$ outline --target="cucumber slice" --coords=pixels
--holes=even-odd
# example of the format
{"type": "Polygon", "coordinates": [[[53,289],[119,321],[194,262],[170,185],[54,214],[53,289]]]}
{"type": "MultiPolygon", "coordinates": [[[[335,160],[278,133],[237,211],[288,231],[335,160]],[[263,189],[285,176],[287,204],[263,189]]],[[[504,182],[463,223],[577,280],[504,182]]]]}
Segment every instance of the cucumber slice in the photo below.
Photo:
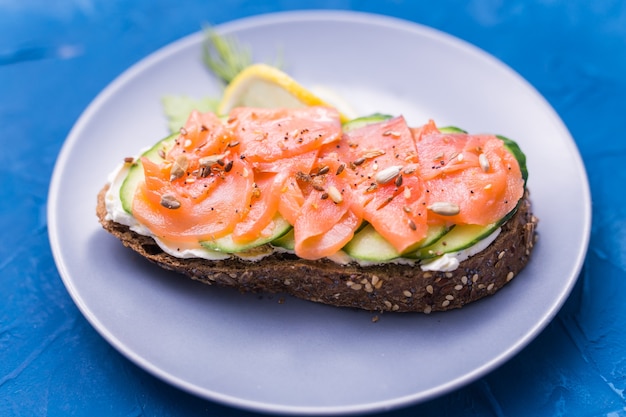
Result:
{"type": "Polygon", "coordinates": [[[470,247],[492,234],[498,228],[508,221],[517,211],[524,198],[517,202],[516,207],[496,222],[485,226],[477,225],[456,225],[446,234],[429,246],[425,246],[409,256],[421,259],[428,259],[436,257],[446,253],[456,252],[470,247]]]}
{"type": "Polygon", "coordinates": [[[500,221],[486,226],[474,225],[457,225],[441,238],[432,244],[419,249],[413,256],[419,259],[428,259],[443,255],[445,253],[456,252],[468,248],[491,234],[500,226],[500,221]]]}
{"type": "Polygon", "coordinates": [[[278,213],[273,219],[274,227],[270,235],[261,237],[247,243],[242,244],[234,242],[231,234],[214,240],[202,241],[199,243],[204,247],[216,251],[226,253],[235,253],[244,252],[248,250],[271,242],[279,238],[284,235],[292,229],[292,226],[281,216],[278,213]]]}
{"type": "Polygon", "coordinates": [[[468,132],[462,129],[455,126],[447,126],[445,127],[438,127],[438,130],[442,133],[452,133],[452,134],[456,133],[467,134],[468,132]]]}
{"type": "MultiPolygon", "coordinates": [[[[371,224],[367,224],[363,229],[356,233],[352,239],[343,249],[347,254],[356,259],[367,261],[376,261],[381,262],[407,256],[401,254],[381,235],[377,232],[371,224]]],[[[450,230],[447,226],[433,226],[429,227],[426,238],[421,242],[417,244],[417,248],[429,245],[438,240],[450,230]]],[[[414,251],[414,248],[408,251],[410,253],[414,251]]]]}
{"type": "Polygon", "coordinates": [[[371,115],[357,118],[349,121],[344,124],[342,128],[344,132],[348,132],[370,124],[381,122],[392,118],[392,116],[379,113],[376,113],[371,115]]]}
{"type": "Polygon", "coordinates": [[[381,235],[375,230],[371,224],[367,224],[360,232],[356,233],[343,249],[347,254],[356,259],[368,261],[385,261],[397,258],[401,256],[399,252],[381,235]]]}
{"type": "Polygon", "coordinates": [[[524,183],[525,187],[528,176],[528,172],[526,162],[526,157],[519,146],[516,142],[508,138],[501,135],[496,135],[497,138],[503,141],[506,149],[515,157],[518,162],[524,183]]]}
{"type": "MultiPolygon", "coordinates": [[[[130,168],[127,175],[120,188],[120,198],[123,208],[127,213],[132,214],[132,203],[137,187],[144,179],[142,163],[140,159],[137,159],[130,168]]],[[[158,155],[160,150],[169,148],[173,143],[180,133],[175,133],[168,136],[143,153],[141,156],[145,157],[154,162],[159,162],[163,159],[158,155]]]]}
{"type": "Polygon", "coordinates": [[[289,231],[282,236],[270,242],[272,245],[278,247],[291,251],[293,251],[295,247],[294,232],[292,227],[289,231]]]}

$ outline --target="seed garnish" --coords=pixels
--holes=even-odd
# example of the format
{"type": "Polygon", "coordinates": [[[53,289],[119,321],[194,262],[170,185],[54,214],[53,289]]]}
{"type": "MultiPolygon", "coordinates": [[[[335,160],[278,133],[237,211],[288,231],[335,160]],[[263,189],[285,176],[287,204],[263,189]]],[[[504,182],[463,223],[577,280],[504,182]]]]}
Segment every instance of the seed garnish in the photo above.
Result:
{"type": "Polygon", "coordinates": [[[318,170],[317,175],[323,175],[329,172],[330,168],[331,167],[327,166],[328,165],[322,167],[318,170]]]}
{"type": "Polygon", "coordinates": [[[188,158],[184,155],[179,155],[174,162],[171,169],[170,174],[170,181],[173,181],[183,176],[188,167],[188,158]]]}
{"type": "Polygon", "coordinates": [[[488,160],[485,154],[483,153],[482,152],[479,156],[479,163],[481,167],[484,172],[488,172],[490,168],[490,165],[488,160]]]}
{"type": "Polygon", "coordinates": [[[230,172],[232,170],[233,166],[233,162],[231,159],[224,167],[224,171],[226,172],[230,172]]]}
{"type": "Polygon", "coordinates": [[[371,183],[366,190],[366,192],[371,192],[377,189],[378,188],[378,184],[376,183],[371,183]]]}
{"type": "Polygon", "coordinates": [[[395,179],[399,175],[402,168],[401,166],[390,166],[378,172],[375,177],[375,181],[379,184],[385,184],[395,179]]]}
{"type": "Polygon", "coordinates": [[[414,166],[408,166],[404,168],[403,173],[407,175],[409,175],[415,172],[416,171],[416,167],[414,166]]]}
{"type": "Polygon", "coordinates": [[[386,152],[382,150],[372,150],[363,154],[363,158],[368,159],[376,158],[376,157],[380,156],[385,155],[386,152]]]}
{"type": "Polygon", "coordinates": [[[217,155],[213,155],[207,156],[200,158],[198,162],[201,167],[209,167],[217,163],[217,164],[224,165],[223,157],[224,159],[225,154],[219,154],[217,155]]]}
{"type": "Polygon", "coordinates": [[[401,135],[399,132],[391,130],[388,130],[384,132],[383,131],[382,135],[385,136],[400,137],[401,135]]]}
{"type": "Polygon", "coordinates": [[[428,209],[437,214],[447,216],[452,216],[457,214],[460,212],[460,208],[457,204],[449,202],[435,202],[428,206],[428,209]]]}
{"type": "Polygon", "coordinates": [[[132,164],[134,162],[134,158],[132,157],[125,157],[124,160],[125,163],[128,164],[132,164]]]}
{"type": "Polygon", "coordinates": [[[409,218],[408,224],[411,230],[415,231],[416,229],[417,231],[417,227],[414,221],[410,219],[409,218]]]}
{"type": "Polygon", "coordinates": [[[364,163],[366,159],[362,157],[360,158],[359,158],[352,162],[355,166],[358,166],[363,164],[364,163]]]}
{"type": "Polygon", "coordinates": [[[338,204],[342,202],[343,201],[343,197],[341,193],[335,186],[331,185],[332,186],[329,186],[327,191],[330,198],[334,203],[338,204]]]}
{"type": "Polygon", "coordinates": [[[181,204],[175,197],[169,194],[166,194],[161,197],[160,204],[164,207],[168,209],[176,209],[180,208],[181,204]]]}
{"type": "Polygon", "coordinates": [[[337,168],[336,175],[340,175],[344,170],[346,165],[343,163],[337,168]]]}
{"type": "Polygon", "coordinates": [[[396,187],[400,187],[401,186],[403,182],[403,178],[402,175],[398,175],[396,178],[394,183],[396,187]]]}

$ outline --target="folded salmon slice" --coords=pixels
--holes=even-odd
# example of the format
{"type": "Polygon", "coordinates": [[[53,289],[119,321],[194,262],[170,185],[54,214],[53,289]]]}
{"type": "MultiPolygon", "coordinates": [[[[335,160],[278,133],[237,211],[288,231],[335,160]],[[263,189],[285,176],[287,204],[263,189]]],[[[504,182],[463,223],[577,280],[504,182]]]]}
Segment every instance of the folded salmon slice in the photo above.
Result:
{"type": "Polygon", "coordinates": [[[146,181],[139,186],[132,205],[133,215],[158,237],[181,242],[215,239],[231,233],[233,241],[241,243],[252,241],[271,231],[275,216],[280,214],[294,227],[295,253],[303,259],[318,259],[333,255],[352,239],[355,232],[364,221],[368,222],[401,253],[413,248],[425,238],[430,224],[489,224],[500,219],[513,209],[523,194],[524,182],[516,159],[496,136],[442,133],[432,121],[418,128],[410,128],[402,116],[342,133],[338,111],[324,107],[311,107],[303,109],[272,109],[238,108],[233,110],[225,123],[211,113],[192,113],[171,149],[164,151],[162,163],[142,159],[146,181]]]}
{"type": "Polygon", "coordinates": [[[423,185],[417,169],[418,155],[412,133],[403,117],[397,117],[386,121],[365,126],[345,134],[340,147],[334,149],[352,173],[354,193],[356,200],[362,208],[363,218],[368,222],[389,242],[401,253],[410,248],[425,238],[428,229],[424,196],[422,192],[423,185]]]}
{"type": "Polygon", "coordinates": [[[506,150],[503,141],[492,135],[471,135],[460,133],[451,134],[436,132],[432,132],[415,137],[420,163],[420,173],[425,182],[428,207],[445,206],[458,208],[458,214],[441,215],[436,209],[429,212],[430,222],[445,222],[457,224],[468,224],[487,225],[497,221],[513,210],[524,192],[524,183],[518,162],[512,154],[506,150]]]}
{"type": "Polygon", "coordinates": [[[317,149],[326,144],[338,141],[341,137],[341,125],[338,111],[332,108],[322,107],[310,107],[299,109],[281,109],[249,108],[234,108],[229,115],[227,125],[241,141],[239,153],[252,162],[270,162],[278,160],[284,160],[317,149]]]}

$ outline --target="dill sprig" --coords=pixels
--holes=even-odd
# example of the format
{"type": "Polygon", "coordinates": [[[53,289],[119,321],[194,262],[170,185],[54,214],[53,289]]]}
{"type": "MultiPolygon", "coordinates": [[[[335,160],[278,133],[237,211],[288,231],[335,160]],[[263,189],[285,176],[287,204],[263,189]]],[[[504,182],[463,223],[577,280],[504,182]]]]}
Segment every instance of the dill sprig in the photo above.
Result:
{"type": "Polygon", "coordinates": [[[206,28],[203,46],[203,61],[210,71],[226,84],[227,84],[241,71],[252,64],[252,55],[250,49],[240,44],[236,39],[220,35],[210,28],[206,28]]]}

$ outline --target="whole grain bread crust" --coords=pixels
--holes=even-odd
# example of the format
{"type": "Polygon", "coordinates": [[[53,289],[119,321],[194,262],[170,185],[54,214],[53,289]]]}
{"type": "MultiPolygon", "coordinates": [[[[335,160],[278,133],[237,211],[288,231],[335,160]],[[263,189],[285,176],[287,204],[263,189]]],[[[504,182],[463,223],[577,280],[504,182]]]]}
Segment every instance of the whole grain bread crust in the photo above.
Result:
{"type": "Polygon", "coordinates": [[[227,260],[211,261],[200,259],[183,259],[174,257],[163,252],[152,238],[135,233],[126,226],[107,220],[104,200],[108,185],[98,193],[97,216],[104,229],[120,239],[123,244],[163,268],[177,272],[207,284],[233,287],[243,292],[286,293],[298,298],[341,307],[351,307],[373,311],[418,312],[428,313],[463,307],[467,304],[493,294],[512,280],[528,263],[536,238],[537,218],[532,214],[530,201],[527,193],[519,206],[516,214],[505,223],[499,236],[487,249],[461,263],[457,270],[450,272],[436,272],[422,271],[419,267],[391,263],[364,267],[355,264],[343,265],[327,260],[311,261],[301,259],[291,254],[276,252],[256,262],[246,261],[234,257],[227,260]]]}

